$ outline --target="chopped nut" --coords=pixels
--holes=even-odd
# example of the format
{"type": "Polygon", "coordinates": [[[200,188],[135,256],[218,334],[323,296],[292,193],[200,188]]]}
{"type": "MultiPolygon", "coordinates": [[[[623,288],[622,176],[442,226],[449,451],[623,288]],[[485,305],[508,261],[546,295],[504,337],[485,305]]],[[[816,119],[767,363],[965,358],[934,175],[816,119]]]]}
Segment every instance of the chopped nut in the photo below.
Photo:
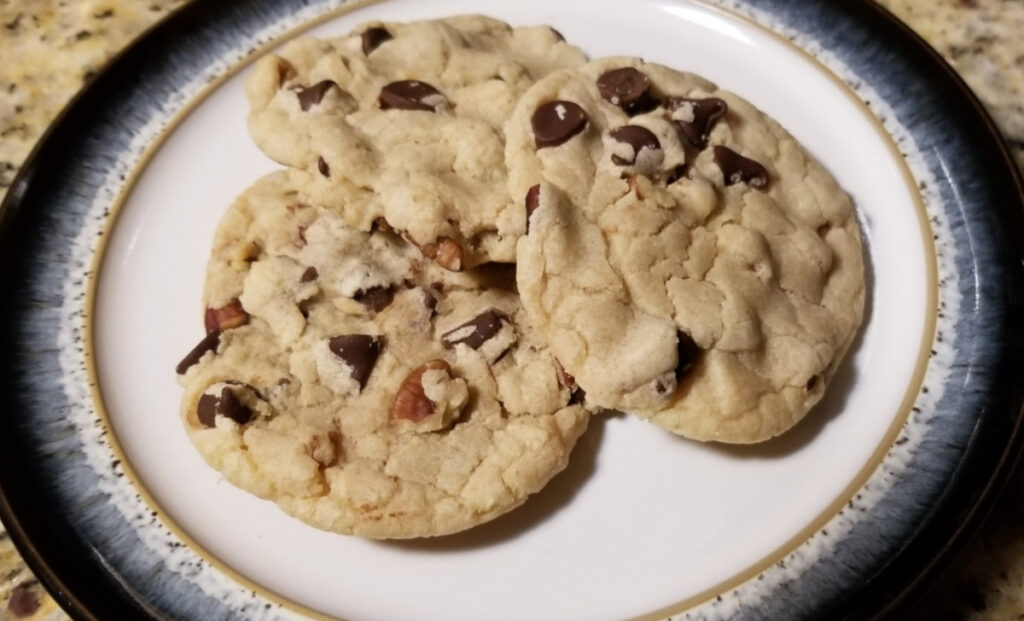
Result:
{"type": "Polygon", "coordinates": [[[287,82],[297,76],[297,72],[289,62],[282,58],[276,58],[278,81],[279,87],[284,85],[287,82]]]}
{"type": "Polygon", "coordinates": [[[432,259],[442,267],[448,270],[457,272],[463,270],[463,263],[464,253],[462,248],[457,241],[447,237],[439,237],[436,243],[428,244],[421,247],[422,252],[428,257],[432,259]]]}
{"type": "Polygon", "coordinates": [[[256,259],[260,254],[262,249],[258,243],[254,241],[253,241],[235,246],[233,255],[231,258],[232,267],[236,269],[244,269],[246,265],[256,259]]]}
{"type": "Polygon", "coordinates": [[[578,387],[574,377],[566,371],[559,361],[556,359],[554,360],[558,377],[560,383],[571,391],[576,389],[578,387]]]}
{"type": "Polygon", "coordinates": [[[207,333],[211,333],[215,331],[223,331],[241,326],[247,324],[249,320],[249,316],[243,308],[238,298],[234,298],[225,306],[218,308],[207,308],[205,315],[205,326],[207,333]]]}
{"type": "Polygon", "coordinates": [[[468,399],[468,389],[464,380],[453,376],[451,366],[443,360],[432,360],[413,370],[405,379],[396,394],[390,410],[391,422],[410,421],[417,431],[437,431],[450,425],[460,414],[468,399]]]}
{"type": "Polygon", "coordinates": [[[628,184],[631,191],[634,191],[638,200],[644,200],[644,195],[641,188],[640,183],[636,175],[631,175],[626,178],[628,184]]]}

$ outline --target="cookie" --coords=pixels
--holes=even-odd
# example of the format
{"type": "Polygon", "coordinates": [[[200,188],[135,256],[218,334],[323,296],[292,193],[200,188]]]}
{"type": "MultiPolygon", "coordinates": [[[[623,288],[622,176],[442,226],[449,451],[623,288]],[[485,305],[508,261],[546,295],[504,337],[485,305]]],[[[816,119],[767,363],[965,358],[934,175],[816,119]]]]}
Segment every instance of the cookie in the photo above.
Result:
{"type": "Polygon", "coordinates": [[[301,39],[258,61],[245,85],[250,106],[249,127],[256,144],[271,158],[291,168],[298,184],[313,203],[336,209],[354,229],[368,230],[375,221],[384,220],[442,266],[455,271],[488,261],[513,262],[516,240],[523,230],[517,203],[506,194],[503,126],[520,95],[538,78],[558,69],[578,66],[586,59],[549,27],[514,27],[486,17],[467,16],[427,22],[365,24],[347,36],[327,40],[301,39]]]}
{"type": "Polygon", "coordinates": [[[517,506],[565,467],[572,447],[587,425],[589,416],[560,377],[558,366],[526,319],[515,290],[513,272],[506,265],[453,273],[423,258],[420,251],[389,230],[355,231],[335,211],[306,204],[283,171],[256,182],[225,214],[216,235],[204,295],[207,334],[177,367],[184,393],[181,414],[187,433],[203,458],[233,484],[276,503],[286,512],[318,528],[376,538],[403,538],[449,534],[493,518],[517,506]]]}
{"type": "Polygon", "coordinates": [[[855,335],[864,311],[864,273],[860,236],[852,203],[833,178],[778,124],[744,100],[699,77],[633,58],[606,58],[543,78],[523,95],[506,128],[510,194],[520,197],[528,232],[519,242],[517,279],[524,307],[559,361],[586,393],[588,404],[634,412],[678,434],[700,440],[749,443],[773,437],[795,425],[820,398],[855,335]]]}

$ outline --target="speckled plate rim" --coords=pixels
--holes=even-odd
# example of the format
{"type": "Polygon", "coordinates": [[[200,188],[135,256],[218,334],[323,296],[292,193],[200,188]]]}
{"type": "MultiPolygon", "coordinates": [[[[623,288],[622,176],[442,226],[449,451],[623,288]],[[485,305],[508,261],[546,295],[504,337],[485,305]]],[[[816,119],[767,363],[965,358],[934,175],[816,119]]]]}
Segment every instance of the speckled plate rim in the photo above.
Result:
{"type": "MultiPolygon", "coordinates": [[[[872,5],[825,7],[799,2],[729,2],[721,4],[785,34],[855,81],[858,91],[884,109],[880,114],[929,185],[921,188],[932,213],[943,290],[957,293],[940,300],[940,318],[956,317],[955,331],[939,331],[933,359],[942,358],[941,382],[919,397],[913,417],[862,494],[874,496],[854,512],[827,525],[832,537],[816,537],[814,562],[791,558],[734,591],[707,616],[836,616],[876,610],[920,574],[921,568],[951,550],[974,521],[960,517],[977,514],[1018,453],[1021,394],[1011,378],[1020,334],[1020,253],[1013,236],[1021,231],[1020,177],[979,105],[947,67],[905,29],[872,5]],[[829,580],[837,568],[853,566],[870,579],[854,592],[829,580]],[[898,40],[915,44],[899,53],[885,45],[856,47],[859,43],[898,40]],[[961,131],[964,118],[978,120],[986,131],[969,137],[961,131]],[[955,102],[928,100],[951,86],[962,95],[955,102]],[[904,529],[892,529],[891,513],[906,517],[904,529]],[[889,67],[889,77],[873,75],[867,65],[889,67]],[[848,548],[842,555],[834,552],[839,533],[848,548]],[[908,86],[901,70],[921,80],[908,86]],[[786,597],[764,597],[783,586],[786,597]],[[827,27],[843,19],[843,33],[827,27]],[[956,300],[958,309],[943,307],[956,300]],[[832,56],[835,49],[851,55],[832,56]]],[[[139,542],[95,535],[91,530],[102,520],[122,518],[94,499],[75,507],[74,517],[49,515],[37,497],[76,495],[75,489],[51,489],[59,477],[90,476],[95,464],[84,464],[64,415],[74,418],[66,395],[32,384],[30,377],[59,378],[76,351],[76,343],[55,341],[55,325],[77,319],[64,315],[76,302],[59,299],[63,281],[80,281],[88,266],[72,263],[63,244],[96,223],[83,221],[98,204],[111,204],[110,186],[126,170],[107,156],[106,145],[89,141],[113,129],[129,152],[146,148],[127,141],[124,132],[149,117],[127,100],[119,111],[100,106],[108,89],[141,71],[165,71],[184,83],[213,79],[217,75],[184,75],[189,65],[145,53],[160,48],[181,51],[179,41],[211,34],[203,29],[218,16],[239,24],[280,23],[286,10],[291,20],[313,17],[313,4],[296,11],[282,3],[241,15],[237,7],[188,6],[141,40],[85,91],[51,130],[15,182],[0,214],[0,292],[7,301],[0,316],[12,330],[12,347],[4,350],[0,387],[9,431],[0,442],[0,513],[30,563],[61,603],[81,617],[118,618],[177,610],[175,616],[208,617],[227,612],[247,617],[277,614],[257,599],[228,611],[187,584],[189,576],[166,571],[139,542]],[[62,173],[83,183],[73,188],[52,186],[35,180],[62,173]],[[67,161],[62,146],[84,142],[82,160],[67,161]],[[19,246],[28,231],[50,231],[49,237],[19,246]],[[29,420],[17,415],[27,409],[49,413],[45,420],[29,420]],[[134,581],[139,572],[151,571],[159,580],[134,581]],[[159,594],[145,591],[170,580],[159,594]]],[[[164,105],[171,108],[182,103],[171,96],[164,105]]]]}

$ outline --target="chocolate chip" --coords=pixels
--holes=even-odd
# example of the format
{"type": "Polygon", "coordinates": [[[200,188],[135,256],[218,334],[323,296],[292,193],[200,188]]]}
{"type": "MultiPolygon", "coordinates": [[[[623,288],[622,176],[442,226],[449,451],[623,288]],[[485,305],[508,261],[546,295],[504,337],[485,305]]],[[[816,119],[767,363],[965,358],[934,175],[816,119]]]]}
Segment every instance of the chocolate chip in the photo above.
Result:
{"type": "Polygon", "coordinates": [[[707,145],[708,138],[716,122],[728,112],[728,105],[724,100],[717,98],[694,99],[688,98],[671,98],[666,103],[666,107],[670,112],[689,107],[692,113],[692,121],[674,119],[680,133],[690,144],[699,149],[704,149],[707,145]]]}
{"type": "Polygon", "coordinates": [[[537,148],[557,146],[564,143],[584,129],[588,119],[586,114],[580,106],[572,102],[563,100],[556,100],[544,104],[537,108],[531,119],[532,128],[535,136],[535,143],[537,148]]]}
{"type": "Polygon", "coordinates": [[[757,190],[765,190],[768,185],[768,173],[764,166],[754,160],[744,157],[727,147],[720,145],[713,146],[714,160],[723,173],[725,185],[732,185],[738,183],[746,183],[757,190]]]}
{"type": "Polygon", "coordinates": [[[433,315],[438,303],[437,297],[426,288],[421,289],[423,297],[423,302],[425,307],[431,312],[431,317],[433,315]]]}
{"type": "MultiPolygon", "coordinates": [[[[252,410],[237,398],[232,387],[224,386],[219,395],[205,393],[200,397],[197,407],[197,415],[200,423],[206,427],[211,428],[215,426],[215,419],[217,415],[225,416],[239,424],[246,424],[252,417],[252,410]]],[[[247,388],[252,388],[244,384],[237,383],[237,385],[247,388]]]]}
{"type": "Polygon", "coordinates": [[[391,83],[383,87],[379,96],[379,103],[382,110],[392,109],[413,110],[420,110],[434,112],[445,100],[444,96],[434,87],[424,82],[415,80],[404,80],[391,83]]]}
{"type": "Polygon", "coordinates": [[[369,335],[357,334],[333,336],[328,342],[329,349],[335,355],[346,363],[351,369],[351,377],[359,383],[361,389],[364,388],[379,356],[382,346],[381,341],[376,337],[369,335]]]}
{"type": "Polygon", "coordinates": [[[180,361],[176,367],[176,373],[180,375],[185,373],[188,369],[199,361],[206,352],[211,351],[215,351],[219,345],[221,332],[217,330],[210,332],[180,361]]]}
{"type": "Polygon", "coordinates": [[[677,381],[681,380],[687,373],[694,366],[702,351],[699,347],[689,335],[682,331],[677,331],[677,343],[678,363],[675,372],[677,381]]]}
{"type": "Polygon", "coordinates": [[[568,404],[570,405],[581,404],[585,401],[586,393],[582,388],[577,387],[572,390],[568,404]]]}
{"type": "Polygon", "coordinates": [[[303,273],[300,278],[300,283],[306,283],[314,281],[318,278],[318,270],[314,267],[310,265],[303,273]]]}
{"type": "Polygon", "coordinates": [[[364,55],[368,55],[383,43],[393,38],[390,32],[382,27],[370,27],[361,33],[362,49],[364,55]]]}
{"type": "Polygon", "coordinates": [[[339,87],[336,83],[331,80],[324,80],[309,87],[296,86],[290,87],[296,94],[300,107],[302,111],[308,111],[311,107],[320,103],[327,92],[332,87],[339,87]]]}
{"type": "Polygon", "coordinates": [[[330,177],[330,169],[328,164],[324,158],[321,155],[318,159],[317,166],[320,173],[325,177],[330,177]]]}
{"type": "Polygon", "coordinates": [[[531,187],[528,191],[525,198],[526,224],[526,232],[529,233],[529,221],[532,214],[539,206],[540,185],[538,184],[531,187]]]}
{"type": "Polygon", "coordinates": [[[688,168],[686,164],[682,164],[674,167],[671,173],[666,178],[665,185],[670,185],[687,176],[688,172],[688,168]]]}
{"type": "Polygon", "coordinates": [[[442,342],[445,346],[450,348],[460,343],[465,344],[473,349],[477,349],[501,330],[501,323],[505,316],[494,308],[482,313],[473,319],[455,328],[442,336],[442,342]]]}
{"type": "Polygon", "coordinates": [[[630,66],[604,72],[597,80],[597,86],[601,95],[606,101],[618,106],[630,115],[654,109],[658,102],[650,95],[650,79],[642,72],[630,66]]]}
{"type": "Polygon", "coordinates": [[[636,125],[625,125],[611,131],[610,136],[614,141],[630,145],[633,150],[632,156],[624,157],[614,154],[610,157],[613,163],[620,166],[626,166],[634,164],[642,149],[647,149],[652,151],[661,149],[660,142],[654,133],[643,127],[636,125]]]}
{"type": "Polygon", "coordinates": [[[390,305],[393,300],[395,294],[394,289],[390,286],[377,286],[364,290],[357,291],[353,297],[357,301],[367,306],[376,312],[380,312],[390,305]]]}

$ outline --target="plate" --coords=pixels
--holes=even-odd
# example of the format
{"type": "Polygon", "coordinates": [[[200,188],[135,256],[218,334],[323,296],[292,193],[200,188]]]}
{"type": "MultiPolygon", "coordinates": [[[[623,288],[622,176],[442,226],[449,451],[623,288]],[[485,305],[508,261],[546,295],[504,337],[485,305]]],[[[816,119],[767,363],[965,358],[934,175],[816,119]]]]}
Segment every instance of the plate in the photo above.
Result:
{"type": "Polygon", "coordinates": [[[1024,263],[1019,248],[1024,200],[1019,174],[977,100],[929,48],[873,3],[826,4],[808,1],[587,0],[490,2],[464,0],[284,1],[242,0],[230,5],[191,3],[145,35],[109,66],[64,112],[15,181],[0,213],[0,317],[7,339],[0,356],[0,392],[5,432],[0,437],[0,514],[27,561],[63,606],[80,618],[618,619],[623,618],[857,618],[897,609],[970,535],[1019,452],[1022,387],[1013,377],[1020,367],[1024,263]],[[523,507],[487,525],[453,536],[413,542],[373,542],[316,531],[226,483],[200,460],[181,428],[173,366],[199,335],[202,279],[216,222],[235,196],[273,166],[247,137],[241,82],[250,61],[293,36],[341,34],[370,19],[410,20],[477,11],[517,24],[550,23],[591,56],[633,54],[703,75],[748,99],[780,121],[834,174],[856,203],[868,257],[866,324],[823,402],[796,430],[753,448],[688,443],[629,416],[600,417],[580,442],[569,468],[523,507]]]}

